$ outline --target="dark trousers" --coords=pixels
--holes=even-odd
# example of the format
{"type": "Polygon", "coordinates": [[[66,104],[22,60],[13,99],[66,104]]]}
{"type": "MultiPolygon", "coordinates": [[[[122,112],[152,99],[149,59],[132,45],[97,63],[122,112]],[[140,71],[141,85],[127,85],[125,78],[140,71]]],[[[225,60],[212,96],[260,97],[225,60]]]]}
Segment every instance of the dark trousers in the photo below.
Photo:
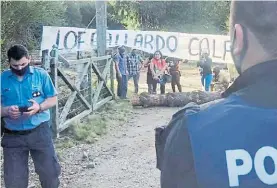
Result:
{"type": "Polygon", "coordinates": [[[129,81],[132,77],[133,79],[135,90],[134,92],[137,94],[138,92],[138,85],[140,74],[138,73],[135,75],[129,75],[128,78],[129,81]]]}
{"type": "Polygon", "coordinates": [[[122,99],[126,99],[127,97],[128,82],[127,77],[126,75],[121,75],[121,77],[118,76],[118,73],[116,76],[118,84],[117,91],[117,96],[121,98],[122,99]]]}
{"type": "MultiPolygon", "coordinates": [[[[157,93],[156,92],[158,81],[157,80],[153,80],[152,87],[153,85],[153,93],[157,93]]],[[[165,94],[165,84],[160,84],[160,90],[161,94],[165,94]]]]}
{"type": "Polygon", "coordinates": [[[148,93],[151,94],[153,93],[153,84],[147,84],[148,86],[148,93]]]}
{"type": "Polygon", "coordinates": [[[182,88],[180,82],[180,73],[179,72],[175,72],[171,74],[172,77],[171,84],[173,92],[175,92],[175,87],[177,84],[178,91],[181,92],[182,92],[182,88]]]}
{"type": "Polygon", "coordinates": [[[148,93],[151,94],[153,93],[153,77],[151,73],[149,72],[147,72],[147,81],[148,89],[148,93]]]}
{"type": "Polygon", "coordinates": [[[4,179],[6,188],[27,188],[28,186],[29,171],[28,164],[29,152],[33,160],[36,172],[39,176],[42,188],[58,188],[60,183],[58,178],[61,172],[61,168],[58,162],[58,160],[54,149],[51,130],[48,123],[42,123],[41,125],[30,133],[22,135],[8,133],[4,132],[1,144],[3,148],[4,164],[4,179]]]}

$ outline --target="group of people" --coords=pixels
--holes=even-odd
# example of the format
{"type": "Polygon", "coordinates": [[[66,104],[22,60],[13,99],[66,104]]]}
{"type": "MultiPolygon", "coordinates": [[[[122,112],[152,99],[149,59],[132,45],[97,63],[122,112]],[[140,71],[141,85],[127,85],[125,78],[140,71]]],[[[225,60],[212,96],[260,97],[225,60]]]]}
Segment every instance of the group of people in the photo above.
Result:
{"type": "MultiPolygon", "coordinates": [[[[181,73],[179,68],[181,60],[167,62],[160,51],[156,51],[153,55],[144,60],[142,58],[134,48],[128,55],[123,45],[118,48],[118,53],[114,57],[116,72],[116,76],[118,84],[117,91],[117,95],[122,99],[127,99],[128,80],[133,79],[135,89],[134,93],[138,94],[139,88],[139,84],[140,72],[142,68],[147,68],[147,76],[148,94],[157,94],[157,85],[160,84],[160,93],[165,95],[165,87],[166,83],[171,83],[172,91],[176,93],[176,85],[179,92],[182,92],[181,79],[181,73]]],[[[223,91],[227,89],[229,85],[231,76],[223,73],[227,71],[222,70],[218,67],[212,68],[212,60],[209,56],[207,52],[204,52],[201,57],[197,65],[200,69],[201,81],[202,85],[206,91],[217,90],[223,91]]],[[[188,60],[183,61],[188,63],[188,60]]]]}
{"type": "MultiPolygon", "coordinates": [[[[262,188],[277,187],[277,117],[277,78],[276,74],[277,64],[277,1],[232,1],[230,15],[230,29],[232,45],[231,52],[239,76],[227,90],[222,93],[222,98],[207,104],[199,105],[191,103],[173,115],[168,126],[164,126],[156,132],[157,152],[161,174],[160,182],[161,188],[178,188],[182,187],[197,188],[221,188],[225,187],[256,188],[262,188]]],[[[50,125],[50,113],[49,109],[57,104],[57,92],[47,72],[42,69],[30,66],[30,57],[27,49],[21,45],[14,45],[7,52],[10,69],[1,73],[1,119],[4,123],[2,141],[4,161],[4,180],[6,188],[27,188],[29,173],[28,162],[30,153],[34,163],[36,173],[38,173],[42,188],[58,188],[61,170],[53,144],[50,125]]],[[[115,59],[119,86],[118,95],[122,98],[126,98],[128,79],[132,77],[136,83],[139,78],[138,72],[142,66],[141,61],[135,54],[128,57],[124,55],[124,49],[119,47],[119,53],[115,59]],[[127,61],[140,63],[127,65],[127,61]]],[[[165,72],[168,67],[160,52],[156,52],[153,56],[144,61],[148,68],[149,82],[149,91],[155,93],[157,83],[162,83],[161,92],[164,93],[163,83],[167,82],[165,72]]],[[[202,82],[207,90],[212,78],[209,66],[211,61],[206,56],[204,61],[198,64],[203,68],[202,77],[202,82]]]]}
{"type": "Polygon", "coordinates": [[[182,92],[182,88],[180,82],[180,78],[181,74],[179,69],[179,65],[180,61],[167,63],[163,57],[161,52],[157,51],[152,55],[144,61],[134,48],[129,55],[127,54],[125,49],[122,45],[118,49],[118,53],[114,55],[113,60],[115,61],[116,77],[118,84],[117,90],[117,94],[122,100],[127,98],[128,81],[132,78],[134,82],[135,92],[137,95],[139,88],[139,84],[138,86],[140,76],[140,72],[142,68],[147,68],[147,76],[148,94],[157,94],[157,85],[160,84],[160,93],[165,95],[165,87],[166,83],[171,83],[172,89],[174,93],[175,91],[176,84],[179,92],[182,92]]]}

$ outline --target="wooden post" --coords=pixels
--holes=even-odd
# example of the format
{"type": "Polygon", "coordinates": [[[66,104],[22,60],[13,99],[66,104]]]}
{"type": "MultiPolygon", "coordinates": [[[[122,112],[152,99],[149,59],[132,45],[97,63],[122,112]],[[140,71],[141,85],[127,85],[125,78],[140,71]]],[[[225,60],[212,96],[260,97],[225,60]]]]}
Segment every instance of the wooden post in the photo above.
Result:
{"type": "MultiPolygon", "coordinates": [[[[83,63],[81,64],[77,64],[76,67],[77,70],[76,70],[78,74],[78,77],[76,78],[75,85],[80,82],[80,86],[83,80],[80,80],[82,75],[83,69],[85,65],[83,63]]],[[[78,51],[77,54],[77,60],[78,60],[83,58],[83,55],[81,51],[78,51]]],[[[77,87],[77,89],[80,89],[80,87],[77,87]]]]}
{"type": "Polygon", "coordinates": [[[45,50],[43,50],[42,53],[42,59],[41,57],[42,63],[42,68],[43,68],[47,71],[49,72],[50,70],[50,65],[49,54],[48,56],[49,50],[47,49],[45,50]]]}
{"type": "Polygon", "coordinates": [[[89,101],[88,101],[92,108],[93,108],[93,95],[92,97],[93,92],[92,79],[92,66],[91,62],[89,62],[90,64],[88,68],[88,89],[89,87],[88,91],[89,101]]]}
{"type": "Polygon", "coordinates": [[[97,48],[98,56],[104,56],[106,52],[106,39],[107,21],[107,10],[106,1],[98,0],[95,1],[96,9],[96,21],[97,39],[97,48]]]}
{"type": "MultiPolygon", "coordinates": [[[[53,45],[52,49],[50,53],[51,58],[50,63],[50,75],[54,85],[57,90],[58,88],[58,76],[57,72],[58,56],[58,50],[57,45],[53,45]]],[[[59,136],[58,128],[59,124],[59,115],[58,100],[56,104],[51,110],[51,125],[53,133],[53,137],[56,138],[60,137],[59,136]]]]}
{"type": "Polygon", "coordinates": [[[114,63],[113,59],[110,59],[111,62],[110,67],[110,81],[111,87],[110,85],[112,93],[113,97],[112,95],[113,99],[115,99],[114,88],[114,63]]]}
{"type": "MultiPolygon", "coordinates": [[[[107,10],[106,1],[101,0],[97,0],[95,1],[96,13],[96,21],[97,39],[97,53],[98,57],[100,56],[104,56],[106,53],[106,45],[107,41],[106,39],[107,21],[107,10]]],[[[98,61],[97,64],[98,67],[101,72],[102,73],[104,69],[106,61],[104,60],[100,60],[102,61],[98,61]]]]}

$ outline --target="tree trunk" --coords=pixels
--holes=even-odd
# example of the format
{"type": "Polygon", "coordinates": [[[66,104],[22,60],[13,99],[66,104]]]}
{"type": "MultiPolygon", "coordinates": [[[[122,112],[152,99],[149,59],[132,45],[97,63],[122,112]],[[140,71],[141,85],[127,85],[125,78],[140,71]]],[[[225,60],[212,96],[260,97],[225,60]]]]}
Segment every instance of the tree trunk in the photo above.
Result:
{"type": "Polygon", "coordinates": [[[202,104],[208,102],[216,100],[221,98],[220,93],[212,93],[201,91],[192,91],[192,92],[172,93],[168,93],[164,95],[152,95],[145,92],[140,94],[139,96],[135,96],[131,101],[133,106],[141,106],[146,107],[159,106],[180,107],[184,106],[190,102],[194,102],[198,104],[202,104]]]}

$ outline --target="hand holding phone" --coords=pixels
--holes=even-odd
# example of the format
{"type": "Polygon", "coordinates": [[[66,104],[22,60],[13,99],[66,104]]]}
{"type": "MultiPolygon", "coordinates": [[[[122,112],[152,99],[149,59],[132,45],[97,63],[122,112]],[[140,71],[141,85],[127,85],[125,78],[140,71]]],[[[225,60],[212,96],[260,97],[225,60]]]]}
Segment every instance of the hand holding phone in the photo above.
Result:
{"type": "MultiPolygon", "coordinates": [[[[31,105],[26,109],[28,110],[24,112],[23,115],[31,116],[35,114],[40,111],[40,106],[35,100],[31,99],[28,101],[33,105],[31,105]]],[[[23,110],[25,110],[24,108],[23,110]]]]}
{"type": "Polygon", "coordinates": [[[29,111],[28,108],[30,107],[26,106],[22,106],[18,108],[20,109],[19,110],[22,114],[24,112],[28,112],[29,111]]]}
{"type": "Polygon", "coordinates": [[[19,106],[13,105],[11,107],[10,105],[7,109],[7,112],[6,112],[9,117],[13,119],[17,119],[21,114],[18,107],[19,106]]]}

